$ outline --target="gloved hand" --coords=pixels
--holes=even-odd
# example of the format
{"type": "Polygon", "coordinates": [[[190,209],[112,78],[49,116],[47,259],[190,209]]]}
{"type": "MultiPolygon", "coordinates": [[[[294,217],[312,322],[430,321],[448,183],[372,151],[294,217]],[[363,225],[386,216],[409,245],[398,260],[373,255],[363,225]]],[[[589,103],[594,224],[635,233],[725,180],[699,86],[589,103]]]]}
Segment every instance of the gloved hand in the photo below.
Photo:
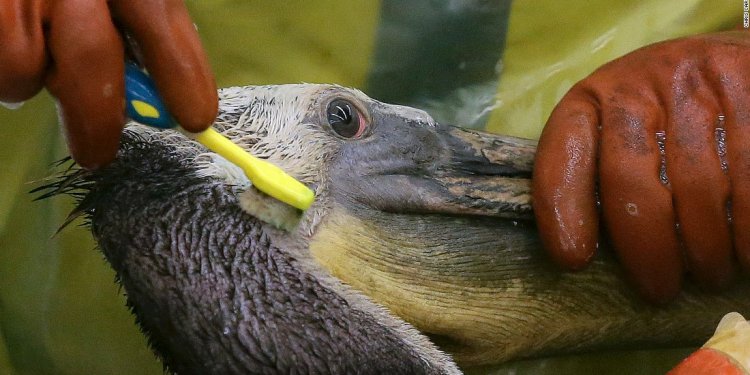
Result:
{"type": "Polygon", "coordinates": [[[714,291],[727,287],[736,276],[738,262],[746,271],[750,267],[750,34],[743,30],[671,40],[645,47],[604,65],[569,91],[553,111],[540,139],[533,178],[534,209],[543,244],[554,260],[565,268],[576,270],[586,267],[598,247],[599,207],[608,238],[626,271],[642,295],[652,302],[665,302],[679,294],[683,274],[688,273],[703,287],[714,291]]]}
{"type": "Polygon", "coordinates": [[[44,85],[56,99],[72,157],[83,167],[93,169],[106,165],[115,157],[124,120],[124,51],[122,37],[113,23],[113,19],[127,31],[139,45],[144,61],[171,113],[187,131],[202,131],[212,124],[218,109],[216,86],[196,31],[181,0],[152,0],[146,1],[114,0],[4,0],[0,10],[0,102],[19,102],[34,96],[44,85]]]}

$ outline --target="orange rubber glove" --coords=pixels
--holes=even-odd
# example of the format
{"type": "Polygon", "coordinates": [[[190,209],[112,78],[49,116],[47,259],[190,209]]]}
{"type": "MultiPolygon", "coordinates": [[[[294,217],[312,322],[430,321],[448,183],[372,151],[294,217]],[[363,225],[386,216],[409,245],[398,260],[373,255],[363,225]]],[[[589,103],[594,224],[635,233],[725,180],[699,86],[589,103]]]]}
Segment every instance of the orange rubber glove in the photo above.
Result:
{"type": "Polygon", "coordinates": [[[114,0],[3,0],[0,14],[0,101],[17,102],[29,99],[45,86],[56,99],[70,152],[75,160],[84,168],[95,169],[110,163],[115,157],[124,120],[124,50],[122,38],[114,24],[113,19],[129,33],[140,47],[144,61],[171,113],[184,129],[195,132],[203,130],[212,124],[218,109],[216,85],[194,26],[181,0],[152,0],[146,1],[114,0]]]}
{"type": "Polygon", "coordinates": [[[535,214],[544,245],[555,261],[567,269],[580,270],[589,263],[598,246],[599,208],[609,241],[639,292],[653,303],[667,302],[680,292],[683,274],[688,273],[701,285],[710,290],[719,290],[728,286],[736,275],[738,261],[745,270],[750,269],[750,127],[750,34],[744,31],[732,31],[667,41],[642,48],[603,66],[573,87],[554,109],[540,138],[533,180],[533,194],[535,214]]]}
{"type": "Polygon", "coordinates": [[[667,375],[746,375],[750,373],[750,322],[746,321],[743,316],[735,312],[724,315],[719,323],[714,335],[700,348],[670,371],[667,375]]]}

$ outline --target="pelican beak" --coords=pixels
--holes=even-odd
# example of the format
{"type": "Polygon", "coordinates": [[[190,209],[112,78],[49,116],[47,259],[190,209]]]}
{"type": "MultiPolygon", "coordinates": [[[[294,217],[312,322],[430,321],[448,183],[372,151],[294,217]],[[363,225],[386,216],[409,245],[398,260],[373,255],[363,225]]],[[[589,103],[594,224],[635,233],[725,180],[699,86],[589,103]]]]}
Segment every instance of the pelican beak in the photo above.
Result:
{"type": "Polygon", "coordinates": [[[401,136],[390,136],[387,146],[373,142],[376,146],[367,147],[368,166],[362,167],[363,173],[349,172],[357,177],[348,179],[349,183],[357,187],[348,191],[358,202],[385,212],[396,213],[489,216],[518,219],[531,219],[530,182],[535,146],[533,141],[447,126],[420,127],[409,123],[401,136]],[[375,147],[381,151],[374,152],[375,147]]]}
{"type": "Polygon", "coordinates": [[[536,144],[532,141],[453,127],[449,127],[447,131],[439,133],[446,143],[450,158],[436,169],[431,177],[435,185],[430,190],[435,196],[434,205],[425,207],[429,212],[455,214],[506,217],[531,217],[530,190],[530,181],[536,144]]]}

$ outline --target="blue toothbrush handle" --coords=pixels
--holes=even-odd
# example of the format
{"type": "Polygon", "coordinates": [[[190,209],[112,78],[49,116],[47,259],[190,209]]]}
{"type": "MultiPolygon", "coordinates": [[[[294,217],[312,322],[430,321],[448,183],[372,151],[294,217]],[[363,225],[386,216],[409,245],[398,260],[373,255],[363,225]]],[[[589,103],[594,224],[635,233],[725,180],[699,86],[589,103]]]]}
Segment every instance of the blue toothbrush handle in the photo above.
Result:
{"type": "Polygon", "coordinates": [[[178,124],[167,110],[160,96],[152,79],[135,65],[131,63],[126,63],[125,72],[125,85],[126,113],[128,117],[137,122],[150,126],[163,129],[175,128],[178,124]]]}

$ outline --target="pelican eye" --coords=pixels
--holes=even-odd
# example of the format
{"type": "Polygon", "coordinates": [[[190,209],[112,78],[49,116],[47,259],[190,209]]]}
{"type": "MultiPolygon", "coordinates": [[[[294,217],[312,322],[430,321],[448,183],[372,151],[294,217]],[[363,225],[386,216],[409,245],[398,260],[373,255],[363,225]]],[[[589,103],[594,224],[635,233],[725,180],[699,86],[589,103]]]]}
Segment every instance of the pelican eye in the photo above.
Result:
{"type": "Polygon", "coordinates": [[[343,138],[352,139],[361,138],[367,127],[366,121],[357,108],[357,107],[347,100],[341,99],[335,99],[328,104],[326,111],[327,122],[335,133],[343,138]]]}

